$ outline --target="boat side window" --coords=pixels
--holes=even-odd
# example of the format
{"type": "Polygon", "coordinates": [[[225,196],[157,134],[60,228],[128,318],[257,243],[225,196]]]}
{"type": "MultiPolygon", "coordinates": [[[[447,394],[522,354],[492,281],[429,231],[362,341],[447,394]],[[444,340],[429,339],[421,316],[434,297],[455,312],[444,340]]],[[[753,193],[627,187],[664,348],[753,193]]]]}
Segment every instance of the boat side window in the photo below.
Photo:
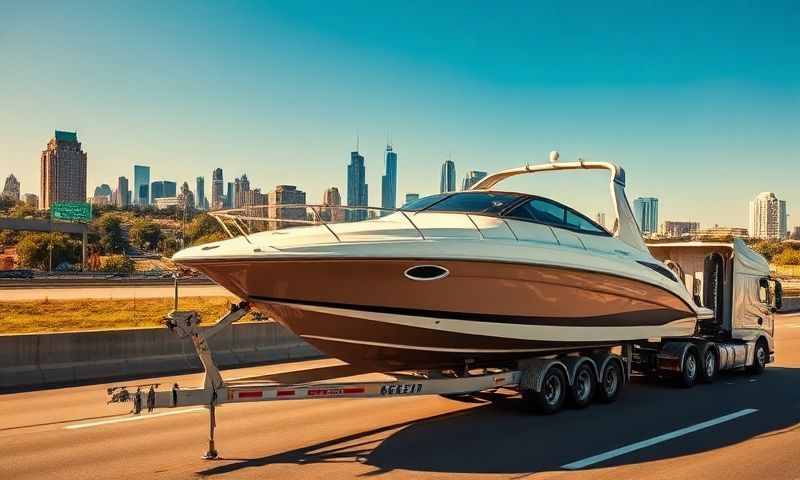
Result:
{"type": "Polygon", "coordinates": [[[584,217],[572,211],[568,210],[566,212],[566,223],[570,226],[579,230],[598,233],[603,231],[597,227],[584,217]]]}
{"type": "Polygon", "coordinates": [[[513,209],[507,216],[522,220],[527,220],[588,233],[608,234],[606,232],[582,215],[569,208],[543,198],[534,198],[513,209]]]}
{"type": "Polygon", "coordinates": [[[454,194],[428,208],[426,211],[453,212],[491,214],[497,214],[506,209],[520,198],[521,194],[493,192],[465,192],[454,194]]]}
{"type": "Polygon", "coordinates": [[[401,208],[402,210],[411,211],[419,211],[424,209],[438,202],[447,196],[449,194],[435,194],[414,200],[405,204],[401,208]]]}

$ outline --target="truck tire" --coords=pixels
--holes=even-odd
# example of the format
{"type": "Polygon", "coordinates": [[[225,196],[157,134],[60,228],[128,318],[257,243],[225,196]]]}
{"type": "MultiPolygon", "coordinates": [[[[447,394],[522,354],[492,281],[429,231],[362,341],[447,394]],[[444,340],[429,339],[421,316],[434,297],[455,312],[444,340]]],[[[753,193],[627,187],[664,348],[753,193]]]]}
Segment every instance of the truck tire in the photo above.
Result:
{"type": "Polygon", "coordinates": [[[748,366],[748,370],[751,374],[758,375],[764,372],[769,355],[768,348],[766,342],[762,338],[757,341],[754,354],[753,363],[752,365],[748,366]]]}
{"type": "Polygon", "coordinates": [[[703,383],[712,383],[716,377],[719,367],[717,354],[714,348],[711,344],[708,344],[702,352],[701,358],[702,359],[699,371],[699,380],[703,383]]]}
{"type": "Polygon", "coordinates": [[[681,366],[681,372],[678,378],[678,385],[684,388],[690,388],[695,385],[698,378],[700,369],[701,369],[698,356],[697,350],[692,347],[685,352],[681,366]]]}
{"type": "Polygon", "coordinates": [[[587,361],[579,366],[575,373],[573,383],[569,389],[569,397],[571,405],[576,408],[584,408],[589,405],[595,396],[596,386],[596,375],[594,369],[587,361]]]}
{"type": "Polygon", "coordinates": [[[601,373],[600,379],[597,390],[597,397],[600,402],[606,403],[610,403],[615,401],[621,393],[624,383],[623,372],[619,362],[610,359],[606,364],[601,373]]]}
{"type": "Polygon", "coordinates": [[[522,391],[523,399],[527,402],[529,409],[541,414],[552,414],[560,411],[564,403],[567,392],[567,381],[566,376],[562,368],[554,365],[549,368],[544,374],[540,391],[530,390],[526,390],[522,391]]]}

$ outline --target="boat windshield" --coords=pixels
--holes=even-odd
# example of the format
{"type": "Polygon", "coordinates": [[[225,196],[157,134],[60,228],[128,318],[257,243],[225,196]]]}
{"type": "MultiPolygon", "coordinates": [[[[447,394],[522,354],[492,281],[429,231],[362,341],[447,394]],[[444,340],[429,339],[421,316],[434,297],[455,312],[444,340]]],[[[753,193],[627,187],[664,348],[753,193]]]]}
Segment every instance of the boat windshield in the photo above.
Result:
{"type": "Polygon", "coordinates": [[[402,210],[411,211],[418,211],[423,210],[446,197],[449,194],[443,193],[428,196],[414,200],[405,204],[401,208],[402,210]]]}
{"type": "Polygon", "coordinates": [[[525,195],[516,193],[496,192],[462,192],[453,194],[431,205],[425,211],[470,213],[483,214],[499,214],[525,195]]]}

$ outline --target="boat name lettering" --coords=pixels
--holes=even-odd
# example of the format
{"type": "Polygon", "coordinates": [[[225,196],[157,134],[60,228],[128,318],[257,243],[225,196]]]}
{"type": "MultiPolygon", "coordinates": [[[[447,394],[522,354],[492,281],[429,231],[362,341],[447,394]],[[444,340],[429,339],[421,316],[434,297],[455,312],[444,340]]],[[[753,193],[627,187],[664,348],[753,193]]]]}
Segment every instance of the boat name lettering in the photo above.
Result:
{"type": "Polygon", "coordinates": [[[394,395],[401,395],[416,394],[422,391],[422,383],[417,383],[415,384],[407,384],[385,385],[382,386],[380,392],[381,396],[394,395]]]}

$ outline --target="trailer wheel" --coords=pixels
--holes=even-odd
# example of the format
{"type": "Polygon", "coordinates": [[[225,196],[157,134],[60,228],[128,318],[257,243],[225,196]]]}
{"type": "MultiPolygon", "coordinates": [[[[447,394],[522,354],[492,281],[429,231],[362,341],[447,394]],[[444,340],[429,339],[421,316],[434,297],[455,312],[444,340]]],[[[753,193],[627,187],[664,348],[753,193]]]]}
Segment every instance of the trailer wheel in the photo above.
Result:
{"type": "Polygon", "coordinates": [[[546,414],[552,414],[560,411],[564,403],[567,392],[567,382],[565,373],[559,366],[551,366],[544,375],[540,391],[530,390],[525,390],[522,392],[523,398],[531,409],[537,413],[546,414]]]}
{"type": "Polygon", "coordinates": [[[607,362],[601,375],[597,393],[599,402],[610,403],[615,401],[622,391],[624,380],[622,370],[619,362],[611,360],[607,362]]]}
{"type": "Polygon", "coordinates": [[[576,408],[584,408],[590,404],[594,396],[596,389],[596,384],[595,373],[592,367],[589,363],[584,363],[576,370],[574,380],[569,390],[571,404],[576,408]]]}
{"type": "Polygon", "coordinates": [[[757,341],[754,354],[753,364],[748,367],[748,371],[752,374],[759,375],[764,372],[769,354],[766,342],[762,338],[757,341]]]}
{"type": "Polygon", "coordinates": [[[699,378],[702,383],[712,383],[714,380],[718,372],[718,364],[717,355],[713,347],[709,346],[703,351],[703,356],[702,365],[699,372],[699,378]]]}
{"type": "Polygon", "coordinates": [[[679,386],[686,388],[690,388],[696,383],[701,367],[699,364],[697,351],[693,348],[686,349],[681,367],[681,373],[678,379],[679,386]]]}

